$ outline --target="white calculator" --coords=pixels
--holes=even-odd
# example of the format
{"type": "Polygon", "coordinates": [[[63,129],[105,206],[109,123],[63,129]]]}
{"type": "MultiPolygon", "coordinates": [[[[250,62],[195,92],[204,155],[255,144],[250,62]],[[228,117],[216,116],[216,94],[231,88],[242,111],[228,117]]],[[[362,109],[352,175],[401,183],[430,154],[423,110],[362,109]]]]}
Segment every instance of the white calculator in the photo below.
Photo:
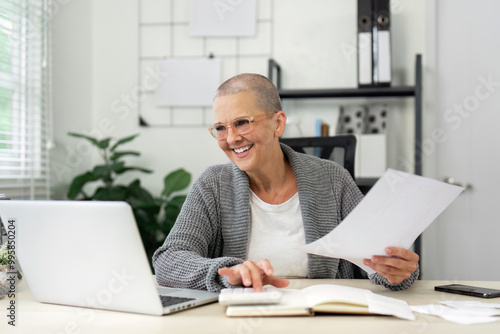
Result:
{"type": "Polygon", "coordinates": [[[264,287],[262,292],[255,292],[253,287],[239,287],[237,288],[230,288],[222,289],[219,298],[219,303],[222,305],[247,305],[270,304],[278,304],[281,300],[282,294],[277,288],[271,287],[264,287]]]}

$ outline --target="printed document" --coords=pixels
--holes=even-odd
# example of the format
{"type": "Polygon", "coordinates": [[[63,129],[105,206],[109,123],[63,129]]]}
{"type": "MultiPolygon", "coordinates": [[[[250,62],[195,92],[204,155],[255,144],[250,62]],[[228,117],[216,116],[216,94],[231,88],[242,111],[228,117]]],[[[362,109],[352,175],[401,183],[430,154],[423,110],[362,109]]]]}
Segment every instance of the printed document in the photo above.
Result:
{"type": "Polygon", "coordinates": [[[330,257],[345,259],[355,264],[369,273],[374,273],[372,269],[362,263],[364,258],[370,259],[373,255],[385,255],[385,248],[391,246],[409,249],[415,240],[455,199],[465,188],[439,181],[391,169],[388,169],[372,188],[365,197],[343,221],[328,234],[312,243],[305,245],[301,249],[309,253],[330,257]]]}

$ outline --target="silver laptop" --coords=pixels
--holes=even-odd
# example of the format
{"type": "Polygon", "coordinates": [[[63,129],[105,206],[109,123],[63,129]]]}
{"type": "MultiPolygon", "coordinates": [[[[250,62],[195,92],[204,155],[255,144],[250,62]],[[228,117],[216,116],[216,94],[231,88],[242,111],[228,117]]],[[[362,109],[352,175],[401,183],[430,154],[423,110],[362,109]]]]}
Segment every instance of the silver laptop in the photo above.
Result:
{"type": "Polygon", "coordinates": [[[126,202],[77,201],[28,201],[0,200],[0,217],[4,225],[16,233],[16,255],[33,296],[39,302],[157,315],[168,314],[216,301],[218,297],[217,293],[197,290],[173,289],[156,286],[131,208],[126,202]]]}

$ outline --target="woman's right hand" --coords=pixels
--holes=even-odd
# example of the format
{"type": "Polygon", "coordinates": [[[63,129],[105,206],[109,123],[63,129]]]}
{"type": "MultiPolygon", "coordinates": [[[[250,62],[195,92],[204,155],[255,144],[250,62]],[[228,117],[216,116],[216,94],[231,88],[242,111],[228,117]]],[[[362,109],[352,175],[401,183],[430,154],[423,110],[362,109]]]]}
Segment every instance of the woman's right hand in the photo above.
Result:
{"type": "Polygon", "coordinates": [[[265,259],[257,261],[250,261],[248,260],[241,264],[229,268],[225,267],[218,270],[219,275],[226,276],[228,283],[234,286],[244,286],[248,287],[252,286],[256,292],[262,291],[262,287],[269,284],[279,288],[283,288],[289,286],[289,281],[286,279],[280,278],[273,276],[274,272],[273,268],[269,261],[265,259]]]}

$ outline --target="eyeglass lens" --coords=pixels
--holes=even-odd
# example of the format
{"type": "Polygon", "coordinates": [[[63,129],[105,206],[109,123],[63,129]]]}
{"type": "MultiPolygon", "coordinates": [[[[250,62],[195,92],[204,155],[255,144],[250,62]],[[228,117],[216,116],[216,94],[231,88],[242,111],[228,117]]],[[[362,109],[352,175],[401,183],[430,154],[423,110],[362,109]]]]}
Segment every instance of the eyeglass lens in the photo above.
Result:
{"type": "MultiPolygon", "coordinates": [[[[238,119],[234,120],[231,126],[236,133],[240,134],[244,134],[249,131],[250,131],[250,127],[251,121],[247,118],[240,118],[242,119],[238,119]]],[[[215,138],[222,138],[226,137],[228,131],[226,125],[224,125],[220,124],[211,128],[212,133],[215,138]]]]}

